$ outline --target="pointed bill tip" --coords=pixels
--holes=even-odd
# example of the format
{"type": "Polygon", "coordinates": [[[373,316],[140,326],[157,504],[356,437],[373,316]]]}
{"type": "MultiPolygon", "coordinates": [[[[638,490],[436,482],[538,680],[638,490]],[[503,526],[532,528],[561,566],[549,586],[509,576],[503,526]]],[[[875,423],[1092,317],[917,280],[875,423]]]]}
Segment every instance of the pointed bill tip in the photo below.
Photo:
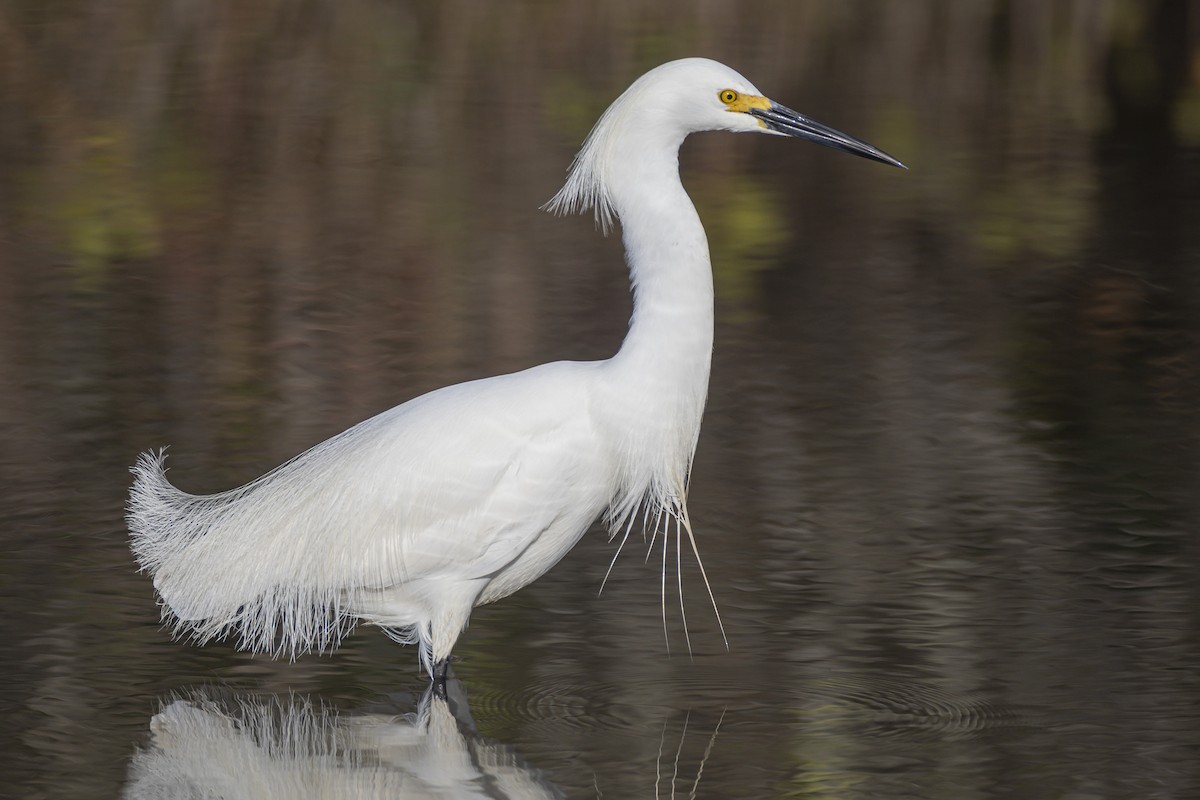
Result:
{"type": "Polygon", "coordinates": [[[759,109],[750,109],[747,113],[757,118],[767,130],[779,134],[808,140],[818,144],[882,163],[907,170],[907,166],[897,159],[867,143],[801,114],[783,105],[772,102],[769,108],[759,109]]]}

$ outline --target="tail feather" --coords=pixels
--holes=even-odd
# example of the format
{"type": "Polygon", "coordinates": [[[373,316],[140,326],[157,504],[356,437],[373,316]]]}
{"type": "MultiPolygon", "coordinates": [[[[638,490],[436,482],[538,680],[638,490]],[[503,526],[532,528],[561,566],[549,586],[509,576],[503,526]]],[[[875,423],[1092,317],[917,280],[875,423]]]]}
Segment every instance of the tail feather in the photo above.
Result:
{"type": "Polygon", "coordinates": [[[356,620],[345,612],[346,592],[338,587],[272,581],[266,559],[254,564],[247,539],[247,521],[255,515],[253,503],[247,503],[268,477],[280,475],[289,464],[241,488],[206,496],[191,495],[174,487],[166,477],[165,450],[142,453],[131,470],[135,478],[129,497],[127,520],[131,535],[131,548],[142,571],[150,573],[161,599],[162,618],[176,636],[192,638],[199,643],[236,634],[239,648],[293,657],[309,650],[323,651],[334,647],[352,628],[356,620]]]}
{"type": "Polygon", "coordinates": [[[197,526],[187,524],[190,519],[189,511],[202,504],[205,499],[182,492],[172,485],[166,477],[166,448],[155,452],[143,452],[130,471],[135,475],[127,507],[127,520],[131,533],[131,548],[142,570],[155,574],[171,557],[203,533],[197,526]]]}

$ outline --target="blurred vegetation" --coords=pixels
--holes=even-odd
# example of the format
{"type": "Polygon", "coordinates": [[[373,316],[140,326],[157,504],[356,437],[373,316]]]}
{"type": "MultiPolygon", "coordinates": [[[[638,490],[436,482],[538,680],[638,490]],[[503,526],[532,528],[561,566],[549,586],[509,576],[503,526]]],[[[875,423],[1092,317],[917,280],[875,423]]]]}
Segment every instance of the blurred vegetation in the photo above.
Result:
{"type": "Polygon", "coordinates": [[[758,289],[756,273],[777,265],[779,254],[788,243],[788,226],[782,210],[783,203],[770,186],[745,175],[736,175],[689,182],[689,188],[705,226],[709,240],[716,293],[720,303],[739,309],[750,307],[758,289]]]}
{"type": "Polygon", "coordinates": [[[148,259],[159,254],[160,249],[152,204],[133,169],[126,142],[121,141],[119,133],[98,132],[80,142],[82,151],[63,171],[62,199],[55,210],[55,220],[64,235],[65,245],[79,288],[94,291],[102,288],[110,265],[125,260],[148,259]]]}
{"type": "MultiPolygon", "coordinates": [[[[683,151],[684,175],[711,236],[721,326],[693,508],[708,563],[720,565],[718,599],[732,594],[738,680],[771,692],[860,657],[977,689],[999,672],[1025,688],[1057,686],[1082,705],[1099,663],[1139,668],[1195,609],[1195,484],[1200,354],[1200,10],[1185,0],[809,0],[584,3],[358,0],[12,0],[0,5],[0,409],[6,582],[5,671],[23,733],[0,733],[13,786],[61,776],[59,796],[113,795],[155,690],[219,668],[327,688],[385,685],[411,657],[379,639],[367,665],[348,677],[317,661],[272,666],[164,643],[146,579],[133,573],[120,520],[128,466],[137,451],[169,442],[180,483],[197,491],[229,487],[368,415],[435,386],[559,358],[604,358],[627,326],[628,288],[617,237],[601,238],[587,220],[554,220],[541,213],[596,116],[641,71],[669,58],[706,54],[732,65],[774,98],[889,151],[912,168],[906,173],[769,137],[697,137],[683,151]],[[964,632],[961,609],[998,627],[964,632]]],[[[655,587],[617,577],[605,618],[591,600],[607,561],[586,550],[471,629],[530,652],[477,652],[479,682],[494,696],[541,670],[570,669],[614,686],[612,702],[639,712],[692,702],[664,664],[655,587]],[[559,662],[537,661],[566,611],[583,607],[559,662]]],[[[710,774],[793,797],[870,791],[891,774],[851,770],[876,745],[817,717],[802,733],[781,737],[765,766],[761,744],[728,736],[710,774]]],[[[1128,731],[1136,708],[1168,720],[1176,696],[1152,681],[1094,712],[1088,730],[1128,731]]],[[[1044,769],[1135,775],[1185,734],[1157,749],[1129,747],[1044,769]]],[[[990,792],[1012,767],[1002,760],[985,770],[937,763],[947,798],[990,792]]],[[[581,751],[585,745],[552,726],[541,747],[581,751]]],[[[614,727],[612,748],[625,758],[626,730],[614,727]]],[[[1170,645],[1196,656],[1194,638],[1170,645]]]]}

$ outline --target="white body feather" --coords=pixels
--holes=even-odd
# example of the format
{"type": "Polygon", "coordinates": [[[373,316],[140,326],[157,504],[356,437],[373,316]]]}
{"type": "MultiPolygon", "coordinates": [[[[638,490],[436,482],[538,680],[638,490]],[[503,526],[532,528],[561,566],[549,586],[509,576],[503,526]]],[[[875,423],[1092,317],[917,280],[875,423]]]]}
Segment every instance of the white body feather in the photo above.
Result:
{"type": "Polygon", "coordinates": [[[713,288],[705,233],[678,176],[677,150],[687,134],[700,129],[758,130],[758,123],[742,114],[728,114],[714,101],[722,87],[756,93],[744,78],[716,62],[692,59],[665,65],[643,76],[603,115],[574,164],[566,185],[549,206],[557,212],[593,207],[602,221],[619,216],[636,299],[629,332],[617,356],[601,362],[561,362],[436,390],[367,420],[241,488],[210,496],[184,494],[166,481],[162,455],[144,454],[135,467],[128,516],[134,553],[162,597],[164,618],[201,641],[235,632],[244,648],[290,655],[332,647],[359,619],[379,625],[404,641],[418,641],[426,668],[446,658],[475,606],[504,597],[539,577],[562,558],[599,515],[606,512],[613,531],[628,527],[643,505],[653,520],[686,526],[686,485],[707,392],[713,332],[713,288]]]}

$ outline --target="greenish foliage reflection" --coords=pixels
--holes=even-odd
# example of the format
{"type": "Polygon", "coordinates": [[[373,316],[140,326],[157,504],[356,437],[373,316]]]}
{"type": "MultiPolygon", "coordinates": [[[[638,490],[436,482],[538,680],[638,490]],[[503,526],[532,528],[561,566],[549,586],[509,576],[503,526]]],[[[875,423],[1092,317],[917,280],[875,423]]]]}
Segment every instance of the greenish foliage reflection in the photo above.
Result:
{"type": "Polygon", "coordinates": [[[229,488],[370,414],[439,385],[556,358],[609,355],[626,327],[629,295],[618,246],[580,223],[539,214],[597,115],[643,69],[668,58],[706,54],[735,66],[774,98],[887,149],[913,167],[906,173],[758,136],[716,143],[684,175],[708,230],[724,329],[694,482],[697,532],[733,635],[726,654],[696,601],[698,658],[665,657],[656,572],[632,571],[594,598],[612,550],[594,536],[532,588],[477,615],[462,650],[481,729],[551,767],[572,796],[631,796],[647,796],[666,709],[683,712],[725,694],[742,714],[719,738],[701,788],[711,796],[1188,796],[1193,757],[1195,633],[1199,213],[1200,47],[1195,4],[1158,0],[1099,2],[902,2],[799,0],[645,4],[328,2],[25,1],[0,5],[0,399],[5,683],[15,708],[0,739],[1,774],[20,796],[116,796],[156,696],[198,680],[243,680],[352,700],[421,687],[414,654],[365,629],[337,655],[282,664],[169,641],[159,626],[150,582],[134,572],[121,520],[128,465],[139,450],[170,443],[178,481],[193,490],[229,488]],[[793,711],[815,680],[852,669],[907,674],[988,694],[1034,695],[1056,713],[1052,724],[1010,735],[986,725],[975,738],[880,736],[862,717],[822,704],[793,711]],[[560,725],[567,688],[591,702],[579,728],[560,725]],[[496,698],[539,698],[523,716],[496,698]]]}

